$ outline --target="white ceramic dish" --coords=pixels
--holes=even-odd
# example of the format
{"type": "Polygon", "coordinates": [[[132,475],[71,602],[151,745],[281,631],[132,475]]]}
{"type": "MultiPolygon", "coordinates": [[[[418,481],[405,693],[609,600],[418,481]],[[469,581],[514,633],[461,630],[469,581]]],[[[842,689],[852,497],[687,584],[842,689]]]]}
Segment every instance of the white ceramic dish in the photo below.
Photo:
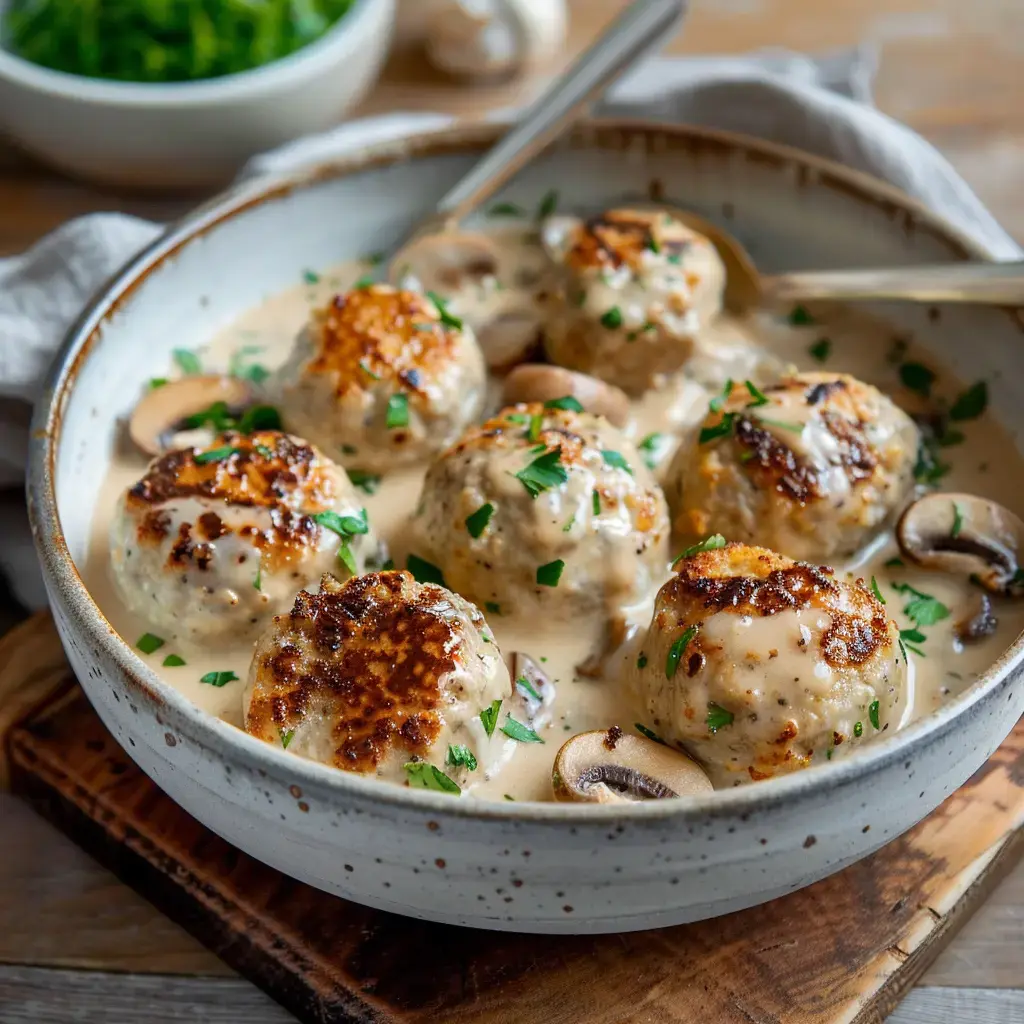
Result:
{"type": "MultiPolygon", "coordinates": [[[[256,857],[315,886],[375,907],[451,923],[524,931],[593,932],[649,928],[726,913],[791,891],[860,858],[920,820],[980,766],[1024,711],[1020,639],[956,702],[841,761],[712,796],[632,805],[485,804],[350,776],[271,747],[204,713],[158,679],[114,632],[86,591],[75,565],[85,557],[91,511],[123,416],[144,383],[184,338],[199,344],[246,308],[294,281],[304,267],[326,265],[393,244],[500,131],[483,127],[448,131],[364,150],[340,163],[270,183],[253,184],[209,204],[174,228],[127,267],[73,329],[36,415],[29,487],[30,511],[57,624],[72,664],[103,720],[129,753],[169,794],[209,827],[256,857]]],[[[737,136],[650,125],[603,125],[584,128],[518,177],[506,197],[530,205],[550,187],[561,186],[564,203],[599,208],[652,188],[732,228],[766,269],[937,261],[986,256],[895,190],[811,157],[737,136]]],[[[1024,322],[1019,311],[881,306],[873,310],[902,331],[912,331],[963,378],[988,377],[993,409],[1017,439],[1024,428],[1024,322]],[[964,338],[984,339],[965,352],[964,338]]]]}
{"type": "Polygon", "coordinates": [[[394,18],[395,0],[359,0],[321,39],[287,57],[260,68],[216,79],[184,83],[131,83],[84,78],[47,69],[21,59],[0,47],[0,130],[33,155],[63,171],[109,185],[152,188],[202,187],[229,181],[248,157],[306,134],[330,128],[364,96],[375,81],[387,53],[394,18]]]}

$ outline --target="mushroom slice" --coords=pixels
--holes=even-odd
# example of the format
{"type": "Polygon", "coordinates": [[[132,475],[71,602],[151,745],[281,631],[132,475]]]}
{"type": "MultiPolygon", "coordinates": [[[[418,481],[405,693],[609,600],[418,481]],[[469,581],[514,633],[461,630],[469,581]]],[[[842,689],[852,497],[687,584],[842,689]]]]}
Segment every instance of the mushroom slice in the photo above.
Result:
{"type": "Polygon", "coordinates": [[[513,681],[513,691],[512,704],[516,711],[515,716],[535,730],[548,724],[556,691],[554,683],[541,667],[530,655],[517,651],[512,653],[510,671],[513,681]]]}
{"type": "Polygon", "coordinates": [[[549,401],[564,397],[574,397],[586,411],[596,415],[602,415],[618,428],[626,425],[630,411],[629,399],[623,391],[596,378],[561,367],[542,364],[522,364],[513,369],[506,377],[503,390],[503,400],[507,405],[522,402],[549,401]]]}
{"type": "Polygon", "coordinates": [[[998,620],[993,611],[991,600],[987,593],[979,592],[970,614],[955,625],[954,634],[961,643],[970,643],[977,642],[990,636],[995,632],[998,626],[998,620]]]}
{"type": "Polygon", "coordinates": [[[555,759],[552,781],[555,798],[560,801],[614,803],[671,798],[708,793],[714,789],[704,771],[689,757],[663,744],[632,734],[626,734],[616,725],[607,730],[586,732],[573,737],[562,746],[555,759]]]}
{"type": "Polygon", "coordinates": [[[203,411],[216,403],[223,403],[229,411],[241,409],[251,403],[253,395],[249,383],[237,377],[211,375],[195,375],[181,378],[152,389],[136,404],[129,422],[129,434],[133,442],[147,455],[159,455],[165,448],[164,439],[174,433],[187,418],[203,411]]]}
{"type": "Polygon", "coordinates": [[[499,267],[497,244],[485,234],[451,231],[418,235],[394,256],[391,265],[392,282],[402,287],[410,287],[449,294],[471,283],[478,283],[482,278],[496,275],[499,267]]]}
{"type": "Polygon", "coordinates": [[[497,373],[504,373],[538,353],[541,340],[541,320],[534,311],[513,309],[501,313],[477,329],[477,339],[490,369],[497,373]]]}
{"type": "Polygon", "coordinates": [[[1020,593],[1024,581],[1020,572],[1018,556],[1024,536],[1024,523],[1015,514],[993,501],[973,495],[957,493],[928,494],[912,503],[904,512],[897,525],[896,536],[901,550],[906,557],[922,566],[970,577],[990,591],[1003,594],[1020,593]]]}
{"type": "Polygon", "coordinates": [[[575,666],[576,674],[581,677],[598,679],[607,676],[610,659],[629,641],[639,632],[639,625],[628,622],[622,614],[613,614],[609,619],[599,647],[594,650],[581,662],[575,666]]]}

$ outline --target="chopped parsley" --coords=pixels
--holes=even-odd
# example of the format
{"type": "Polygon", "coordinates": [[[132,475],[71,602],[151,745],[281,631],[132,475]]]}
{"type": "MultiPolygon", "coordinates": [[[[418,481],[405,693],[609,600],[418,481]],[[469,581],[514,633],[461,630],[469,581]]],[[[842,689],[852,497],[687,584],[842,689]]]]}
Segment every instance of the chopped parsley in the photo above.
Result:
{"type": "Polygon", "coordinates": [[[955,421],[964,421],[977,418],[983,414],[988,404],[988,389],[985,381],[979,381],[958,395],[949,411],[949,418],[955,421]]]}
{"type": "Polygon", "coordinates": [[[441,569],[415,554],[408,554],[406,562],[406,568],[419,583],[435,584],[441,586],[447,586],[441,569]]]}
{"type": "Polygon", "coordinates": [[[304,270],[302,275],[304,283],[311,285],[319,283],[320,279],[320,275],[316,272],[310,269],[304,270]]]}
{"type": "Polygon", "coordinates": [[[520,677],[515,681],[517,686],[538,702],[542,701],[542,698],[525,675],[520,677]]]}
{"type": "Polygon", "coordinates": [[[646,247],[652,252],[656,254],[660,254],[662,250],[658,239],[651,233],[646,242],[646,247]]]}
{"type": "Polygon", "coordinates": [[[565,523],[562,528],[562,533],[569,533],[575,523],[576,519],[575,512],[565,523]]]}
{"type": "Polygon", "coordinates": [[[275,455],[274,451],[270,448],[261,444],[254,444],[254,450],[265,459],[273,459],[275,455]]]}
{"type": "Polygon", "coordinates": [[[595,489],[592,492],[592,514],[597,517],[601,511],[601,501],[599,492],[595,489]]]}
{"type": "Polygon", "coordinates": [[[802,305],[797,305],[790,312],[787,319],[790,324],[796,326],[806,326],[814,324],[816,322],[807,309],[802,305]]]}
{"type": "Polygon", "coordinates": [[[427,295],[435,305],[439,313],[441,322],[444,326],[458,330],[463,329],[463,323],[462,319],[449,312],[446,300],[433,291],[427,291],[427,295]]]}
{"type": "Polygon", "coordinates": [[[638,336],[643,333],[652,332],[657,330],[657,324],[648,320],[643,323],[639,329],[628,332],[626,337],[629,342],[635,341],[638,336]]]}
{"type": "Polygon", "coordinates": [[[902,584],[892,584],[894,590],[902,594],[910,594],[912,598],[903,609],[904,613],[919,627],[925,627],[930,626],[950,616],[950,610],[934,597],[919,591],[908,584],[902,584]]]}
{"type": "Polygon", "coordinates": [[[203,465],[214,462],[222,461],[234,454],[240,453],[241,449],[236,446],[223,446],[203,452],[197,453],[194,457],[194,462],[198,465],[203,465]]]}
{"type": "Polygon", "coordinates": [[[668,745],[658,735],[641,723],[634,723],[634,726],[639,733],[651,741],[664,745],[668,745]]]}
{"type": "Polygon", "coordinates": [[[255,577],[253,582],[253,586],[257,591],[261,591],[262,587],[262,565],[260,565],[258,569],[255,577]]]}
{"type": "Polygon", "coordinates": [[[862,736],[863,732],[863,726],[861,721],[857,721],[854,725],[853,732],[854,737],[858,738],[862,736]]]}
{"type": "Polygon", "coordinates": [[[927,367],[922,364],[914,362],[900,364],[899,374],[902,384],[908,389],[925,397],[930,397],[932,385],[936,379],[936,374],[927,367]]]}
{"type": "Polygon", "coordinates": [[[486,708],[479,713],[479,717],[482,724],[488,737],[492,736],[495,728],[502,703],[502,699],[496,699],[486,708]]]}
{"type": "Polygon", "coordinates": [[[494,506],[490,503],[485,503],[465,519],[465,524],[468,532],[474,539],[479,538],[486,528],[494,512],[494,506]]]}
{"type": "Polygon", "coordinates": [[[465,767],[469,771],[475,771],[478,766],[477,759],[473,753],[467,746],[459,744],[455,745],[449,744],[445,759],[445,765],[449,767],[465,767]]]}
{"type": "Polygon", "coordinates": [[[886,605],[886,600],[882,594],[876,579],[874,575],[871,576],[871,590],[876,599],[883,605],[886,605]]]}
{"type": "Polygon", "coordinates": [[[699,436],[699,444],[704,444],[716,439],[731,435],[733,428],[736,414],[732,412],[724,413],[719,423],[701,429],[699,436]]]}
{"type": "Polygon", "coordinates": [[[758,422],[793,432],[802,435],[804,428],[803,424],[767,418],[762,416],[757,417],[758,422]]]}
{"type": "Polygon", "coordinates": [[[294,735],[295,731],[294,729],[288,730],[280,729],[280,736],[283,749],[287,749],[294,735]]]}
{"type": "Polygon", "coordinates": [[[674,677],[681,658],[686,648],[697,634],[698,630],[697,626],[689,626],[672,644],[666,660],[666,677],[670,679],[674,677]]]}
{"type": "Polygon", "coordinates": [[[199,359],[195,353],[186,349],[177,348],[172,351],[172,357],[174,361],[184,374],[189,375],[194,375],[202,373],[202,367],[199,359]]]}
{"type": "Polygon", "coordinates": [[[342,515],[330,510],[314,514],[311,518],[319,525],[347,539],[357,535],[364,535],[368,533],[369,527],[366,509],[362,509],[358,515],[342,515]]]}
{"type": "Polygon", "coordinates": [[[620,452],[609,450],[602,450],[601,454],[605,464],[613,468],[621,469],[632,475],[632,471],[628,463],[620,452]]]}
{"type": "Polygon", "coordinates": [[[555,409],[575,412],[580,413],[584,412],[584,407],[573,395],[567,395],[562,397],[549,400],[544,402],[544,409],[555,409]]]}
{"type": "Polygon", "coordinates": [[[961,532],[963,524],[963,519],[962,512],[958,503],[952,502],[953,514],[953,521],[950,533],[950,538],[956,538],[961,532]]]}
{"type": "Polygon", "coordinates": [[[623,322],[622,312],[618,306],[613,306],[604,313],[600,318],[600,322],[606,329],[613,330],[620,328],[623,322]]]}
{"type": "Polygon", "coordinates": [[[557,447],[552,450],[539,455],[515,475],[525,487],[531,498],[535,498],[541,493],[568,481],[568,471],[560,464],[561,448],[557,447]]]}
{"type": "Polygon", "coordinates": [[[343,539],[339,546],[337,553],[337,559],[341,564],[345,566],[352,576],[359,575],[358,565],[352,552],[347,539],[343,539]]]}
{"type": "Polygon", "coordinates": [[[487,212],[489,217],[527,217],[527,211],[522,207],[514,203],[508,202],[499,202],[491,206],[487,212]]]}
{"type": "Polygon", "coordinates": [[[709,730],[712,735],[716,734],[718,730],[733,723],[734,719],[734,714],[721,706],[713,702],[709,702],[706,723],[709,730]]]}
{"type": "Polygon", "coordinates": [[[552,189],[545,194],[537,208],[536,219],[542,221],[553,214],[557,208],[559,200],[559,191],[556,189],[552,189]]]}
{"type": "Polygon", "coordinates": [[[638,657],[636,662],[637,668],[642,670],[648,664],[648,660],[647,656],[642,652],[638,657]]]}
{"type": "Polygon", "coordinates": [[[720,412],[725,402],[730,396],[733,386],[733,381],[729,378],[725,383],[721,392],[709,401],[709,410],[716,413],[720,412]]]}
{"type": "Polygon", "coordinates": [[[373,275],[364,275],[357,279],[352,286],[352,290],[366,290],[373,286],[377,283],[373,275]]]}
{"type": "Polygon", "coordinates": [[[347,470],[347,474],[352,484],[366,493],[366,494],[371,495],[375,493],[381,481],[381,476],[356,469],[347,470]]]}
{"type": "Polygon", "coordinates": [[[267,430],[279,430],[283,426],[279,411],[273,406],[260,404],[252,406],[245,410],[238,422],[239,431],[246,434],[267,430]]]}
{"type": "Polygon", "coordinates": [[[764,394],[751,380],[745,380],[744,385],[752,397],[752,401],[747,404],[748,408],[763,406],[769,403],[769,399],[764,394]]]}
{"type": "Polygon", "coordinates": [[[661,448],[669,441],[667,435],[658,432],[654,432],[644,437],[639,444],[638,448],[646,465],[651,469],[655,469],[657,464],[661,448]]]}
{"type": "Polygon", "coordinates": [[[166,641],[162,638],[147,632],[142,635],[136,643],[136,647],[145,654],[151,654],[163,646],[166,641]]]}
{"type": "Polygon", "coordinates": [[[386,252],[374,252],[365,255],[361,258],[363,263],[364,262],[372,266],[380,265],[386,260],[386,252]]]}
{"type": "Polygon", "coordinates": [[[162,665],[165,667],[181,667],[186,665],[186,661],[178,655],[174,654],[170,654],[164,658],[162,665]]]}
{"type": "Polygon", "coordinates": [[[869,706],[869,719],[873,728],[877,730],[879,729],[879,701],[875,699],[869,706]]]}
{"type": "Polygon", "coordinates": [[[379,380],[381,379],[380,375],[373,371],[365,361],[360,360],[358,364],[360,369],[373,380],[379,380]]]}
{"type": "Polygon", "coordinates": [[[538,585],[553,587],[557,587],[565,566],[565,562],[559,559],[543,565],[539,566],[536,571],[536,581],[538,585]]]}
{"type": "Polygon", "coordinates": [[[725,547],[727,542],[722,534],[714,534],[706,538],[700,542],[685,549],[672,563],[673,569],[681,560],[700,553],[710,551],[717,550],[725,547]]]}
{"type": "Polygon", "coordinates": [[[935,450],[936,442],[923,439],[918,449],[918,456],[913,470],[916,483],[927,485],[934,485],[951,471],[951,466],[947,463],[940,461],[935,450]]]}
{"type": "Polygon", "coordinates": [[[812,358],[821,363],[826,362],[831,354],[831,341],[827,338],[821,338],[809,347],[808,351],[812,358]]]}
{"type": "Polygon", "coordinates": [[[149,382],[149,389],[154,390],[164,386],[169,382],[167,378],[151,378],[149,382]]]}
{"type": "Polygon", "coordinates": [[[544,741],[536,732],[508,715],[504,724],[501,728],[501,732],[516,741],[526,743],[543,743],[544,741]]]}
{"type": "Polygon", "coordinates": [[[409,426],[408,396],[403,393],[397,393],[389,396],[387,407],[385,424],[388,429],[393,429],[409,426]]]}
{"type": "Polygon", "coordinates": [[[502,614],[500,606],[498,603],[489,601],[485,603],[485,611],[491,614],[501,615],[502,614]]]}
{"type": "Polygon", "coordinates": [[[219,688],[230,682],[240,679],[233,671],[227,670],[225,671],[212,671],[204,675],[200,679],[201,683],[212,685],[219,688]]]}
{"type": "Polygon", "coordinates": [[[539,440],[541,431],[543,426],[543,413],[536,413],[530,416],[529,424],[527,430],[526,436],[529,441],[534,442],[539,440]]]}
{"type": "Polygon", "coordinates": [[[897,556],[889,559],[883,564],[888,568],[904,567],[905,564],[903,560],[897,556]]]}
{"type": "Polygon", "coordinates": [[[408,782],[411,787],[431,790],[453,794],[461,793],[460,787],[450,778],[435,766],[427,762],[407,762],[403,766],[407,776],[408,782]]]}

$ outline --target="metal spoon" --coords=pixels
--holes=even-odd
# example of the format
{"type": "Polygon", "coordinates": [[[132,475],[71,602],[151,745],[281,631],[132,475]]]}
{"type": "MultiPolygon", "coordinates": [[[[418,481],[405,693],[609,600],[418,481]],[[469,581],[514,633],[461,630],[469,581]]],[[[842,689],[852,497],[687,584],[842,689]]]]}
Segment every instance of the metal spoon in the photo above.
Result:
{"type": "Polygon", "coordinates": [[[709,239],[715,246],[725,265],[727,277],[724,302],[729,311],[742,313],[758,307],[813,300],[851,300],[890,299],[932,303],[947,302],[998,305],[1024,305],[1024,261],[996,263],[965,262],[918,266],[797,272],[775,275],[760,275],[744,247],[732,236],[707,220],[684,210],[673,208],[672,213],[709,239]]]}
{"type": "Polygon", "coordinates": [[[601,96],[612,82],[658,44],[665,41],[685,12],[688,0],[635,0],[624,12],[574,64],[533,104],[523,117],[438,203],[433,214],[412,233],[411,237],[437,232],[460,221],[502,187],[514,174],[535,157],[585,111],[589,104],[601,96]]]}

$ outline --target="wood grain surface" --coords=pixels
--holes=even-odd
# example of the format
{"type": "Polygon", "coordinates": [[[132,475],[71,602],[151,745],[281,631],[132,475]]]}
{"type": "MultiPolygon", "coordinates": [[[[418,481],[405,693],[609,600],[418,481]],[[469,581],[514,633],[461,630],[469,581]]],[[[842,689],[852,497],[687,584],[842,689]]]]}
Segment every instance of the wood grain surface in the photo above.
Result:
{"type": "MultiPolygon", "coordinates": [[[[703,923],[623,936],[544,937],[484,933],[408,920],[329,897],[267,868],[215,837],[155,788],[108,735],[79,690],[59,687],[53,704],[8,735],[12,786],[85,848],[304,1021],[415,1024],[438,1020],[459,1024],[506,1020],[624,1024],[643,1021],[685,1022],[700,1017],[709,1024],[791,1020],[815,1024],[880,1021],[889,1013],[962,922],[1015,863],[1024,845],[1024,722],[982,769],[927,820],[871,857],[822,882],[769,904],[703,923]]],[[[31,627],[40,641],[48,626],[38,619],[31,627]]]]}
{"type": "MultiPolygon", "coordinates": [[[[254,1023],[292,1019],[242,980],[213,976],[231,973],[220,961],[21,804],[0,791],[0,964],[0,1021],[139,1021],[137,1006],[148,1006],[147,1021],[244,1020],[254,1023]],[[179,979],[126,977],[122,971],[205,976],[179,979]],[[44,965],[88,968],[92,973],[51,974],[44,965]]],[[[880,60],[874,98],[881,109],[906,122],[939,147],[1017,238],[1024,241],[1024,106],[1019,100],[1024,73],[1024,4],[1008,0],[828,0],[693,0],[685,33],[668,47],[674,53],[714,54],[777,46],[812,52],[864,43],[878,48],[880,60]]],[[[1024,994],[1004,990],[1024,985],[1024,864],[1004,882],[923,977],[928,989],[913,992],[892,1021],[937,1024],[1024,1024],[1024,994]]],[[[122,210],[158,220],[185,212],[198,197],[153,197],[102,192],[42,168],[0,142],[0,254],[20,251],[68,218],[96,210],[122,210]]],[[[470,118],[535,92],[538,82],[465,90],[429,70],[417,49],[416,24],[423,0],[403,0],[400,36],[383,81],[364,106],[365,114],[397,109],[447,110],[470,118]]],[[[570,0],[574,20],[567,60],[622,6],[622,0],[570,0]]],[[[9,707],[3,692],[7,666],[24,645],[42,644],[38,623],[33,634],[19,633],[0,648],[0,715],[9,707]]]]}

